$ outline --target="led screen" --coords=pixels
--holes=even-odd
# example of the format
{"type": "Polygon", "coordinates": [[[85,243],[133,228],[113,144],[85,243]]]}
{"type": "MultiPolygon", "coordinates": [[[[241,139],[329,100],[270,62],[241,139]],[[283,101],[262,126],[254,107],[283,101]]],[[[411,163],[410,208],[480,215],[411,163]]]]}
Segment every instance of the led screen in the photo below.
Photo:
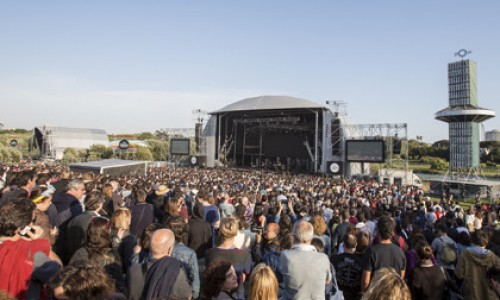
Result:
{"type": "Polygon", "coordinates": [[[385,149],[383,140],[346,140],[346,160],[352,162],[385,162],[385,149]]]}
{"type": "Polygon", "coordinates": [[[188,139],[172,139],[170,142],[170,154],[179,155],[189,155],[190,153],[190,140],[188,139]]]}

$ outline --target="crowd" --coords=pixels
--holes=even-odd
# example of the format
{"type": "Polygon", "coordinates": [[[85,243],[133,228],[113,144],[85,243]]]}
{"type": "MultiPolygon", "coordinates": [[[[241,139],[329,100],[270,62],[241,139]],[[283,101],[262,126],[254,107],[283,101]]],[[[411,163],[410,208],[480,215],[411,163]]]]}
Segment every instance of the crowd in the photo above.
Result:
{"type": "Polygon", "coordinates": [[[500,299],[500,254],[499,203],[484,205],[479,201],[466,210],[445,194],[440,201],[432,201],[419,188],[380,184],[376,181],[232,169],[150,168],[146,175],[128,174],[113,176],[92,173],[74,174],[63,166],[26,163],[15,168],[3,165],[0,174],[0,299],[306,299],[500,299]]]}

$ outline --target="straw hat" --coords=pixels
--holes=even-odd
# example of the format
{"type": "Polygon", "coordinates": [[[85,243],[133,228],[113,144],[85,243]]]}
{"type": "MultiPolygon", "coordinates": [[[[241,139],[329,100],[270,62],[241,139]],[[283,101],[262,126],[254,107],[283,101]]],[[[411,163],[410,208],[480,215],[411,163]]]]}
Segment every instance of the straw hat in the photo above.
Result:
{"type": "Polygon", "coordinates": [[[160,185],[156,191],[155,194],[158,196],[162,196],[166,194],[166,193],[170,191],[169,190],[166,185],[160,185]]]}
{"type": "Polygon", "coordinates": [[[94,180],[94,173],[90,172],[86,172],[88,173],[84,173],[82,177],[83,182],[86,183],[93,182],[94,180]]]}

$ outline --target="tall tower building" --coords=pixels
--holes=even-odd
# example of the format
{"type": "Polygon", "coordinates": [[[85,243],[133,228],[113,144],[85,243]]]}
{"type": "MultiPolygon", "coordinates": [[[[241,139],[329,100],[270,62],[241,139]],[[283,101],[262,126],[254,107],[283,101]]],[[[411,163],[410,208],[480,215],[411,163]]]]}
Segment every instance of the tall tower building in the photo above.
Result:
{"type": "Polygon", "coordinates": [[[463,49],[455,54],[463,58],[462,60],[450,63],[448,65],[449,106],[435,114],[435,119],[449,123],[450,161],[450,174],[459,173],[469,173],[474,170],[478,170],[480,166],[480,154],[479,150],[480,136],[480,123],[495,116],[495,112],[491,110],[482,108],[478,106],[478,97],[476,79],[476,63],[469,59],[463,59],[469,52],[463,49]]]}

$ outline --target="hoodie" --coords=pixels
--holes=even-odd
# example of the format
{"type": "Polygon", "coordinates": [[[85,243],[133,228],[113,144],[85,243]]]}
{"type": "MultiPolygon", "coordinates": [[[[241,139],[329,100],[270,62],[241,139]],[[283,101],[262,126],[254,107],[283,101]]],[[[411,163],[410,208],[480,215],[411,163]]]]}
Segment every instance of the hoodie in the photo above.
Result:
{"type": "Polygon", "coordinates": [[[498,299],[494,290],[490,287],[486,278],[486,273],[489,268],[493,266],[500,267],[500,258],[490,251],[477,246],[474,246],[463,251],[458,260],[456,268],[456,276],[463,281],[462,288],[462,293],[465,299],[477,300],[498,299]]]}

